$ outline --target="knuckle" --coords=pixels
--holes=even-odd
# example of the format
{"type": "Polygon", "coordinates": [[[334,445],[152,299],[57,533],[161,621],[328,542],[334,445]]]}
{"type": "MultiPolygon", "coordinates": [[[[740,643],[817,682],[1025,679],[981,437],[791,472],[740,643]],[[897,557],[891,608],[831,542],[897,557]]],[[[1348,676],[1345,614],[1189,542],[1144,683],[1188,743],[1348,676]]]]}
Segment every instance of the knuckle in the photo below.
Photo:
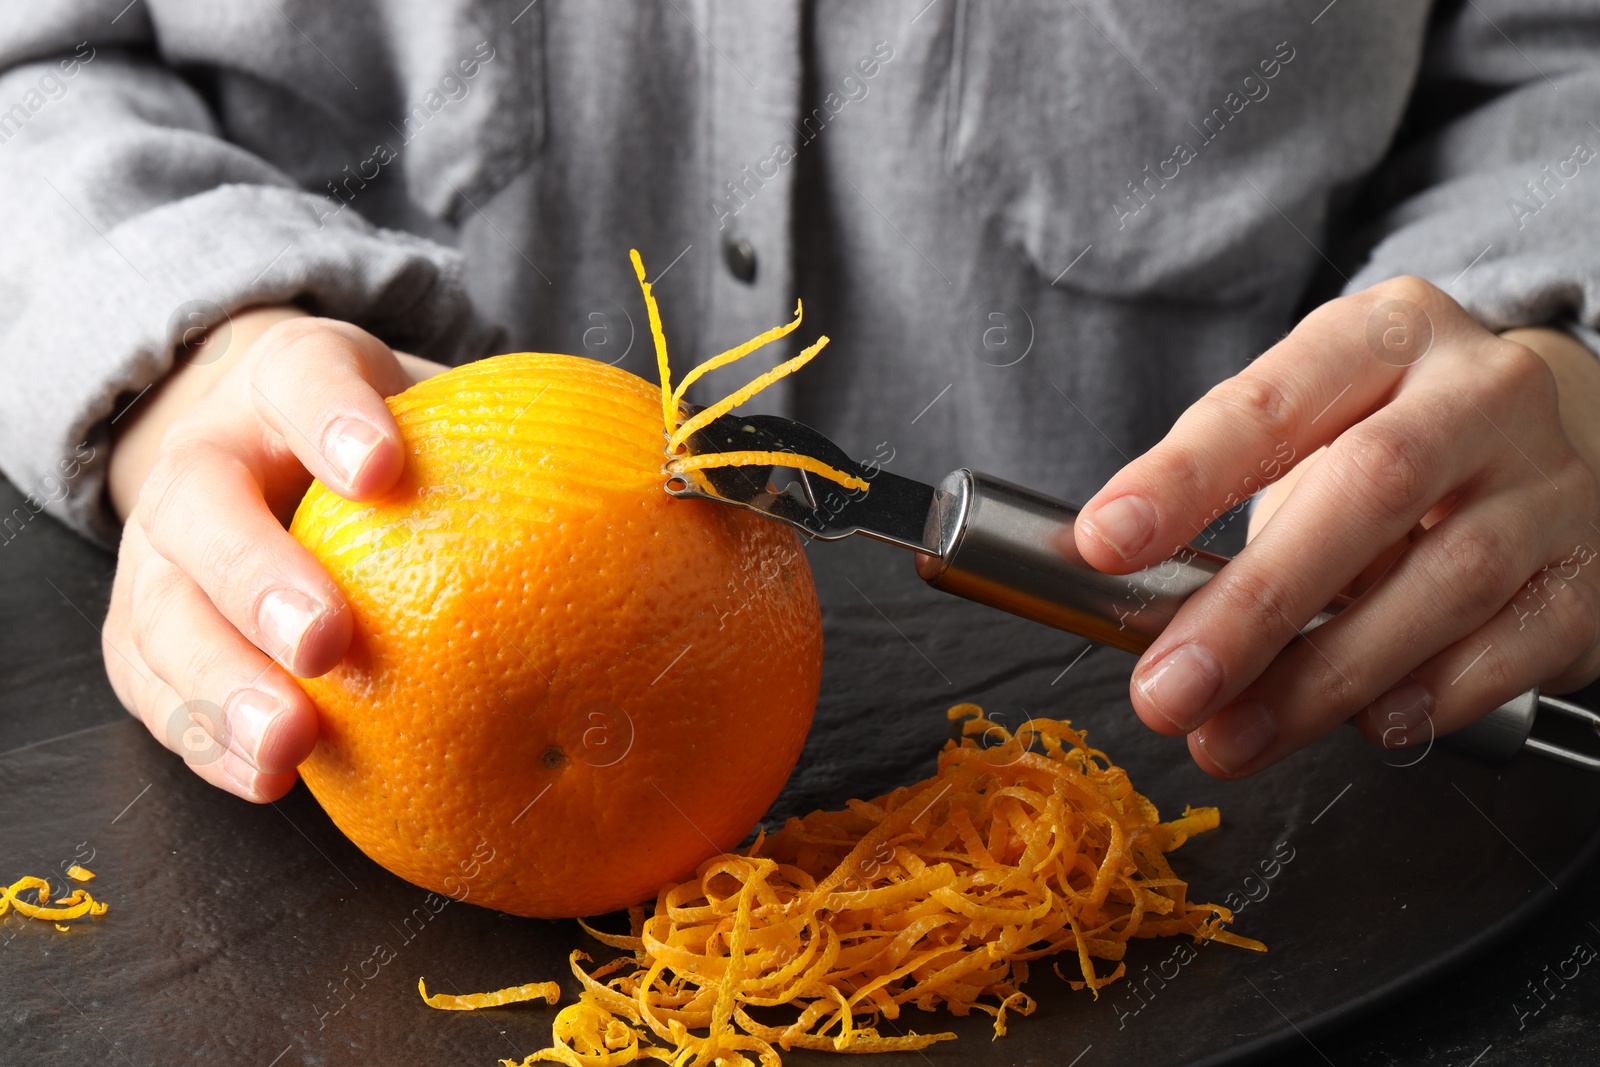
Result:
{"type": "Polygon", "coordinates": [[[1284,609],[1287,597],[1282,588],[1267,576],[1232,565],[1226,568],[1206,586],[1219,600],[1219,617],[1230,619],[1230,625],[1242,626],[1249,643],[1280,648],[1296,630],[1284,609]]]}
{"type": "Polygon", "coordinates": [[[118,635],[113,635],[108,627],[101,637],[101,654],[106,667],[107,676],[116,695],[125,708],[131,711],[135,711],[135,703],[128,676],[129,672],[118,646],[118,635]]]}
{"type": "Polygon", "coordinates": [[[123,687],[119,694],[126,710],[152,734],[160,739],[162,735],[159,729],[158,714],[159,701],[157,696],[158,686],[147,676],[129,664],[123,662],[123,687]]]}
{"type": "Polygon", "coordinates": [[[280,321],[264,332],[258,346],[267,356],[258,360],[251,369],[251,382],[258,390],[302,379],[307,366],[324,368],[341,360],[360,361],[361,348],[336,324],[326,319],[302,317],[280,321]]]}
{"type": "Polygon", "coordinates": [[[184,698],[205,696],[218,704],[222,703],[223,692],[202,692],[202,690],[218,690],[218,681],[222,679],[224,686],[231,673],[228,669],[230,656],[222,644],[211,642],[198,642],[189,647],[183,656],[178,674],[168,681],[184,698]]]}
{"type": "Polygon", "coordinates": [[[1524,679],[1524,661],[1517,657],[1502,654],[1491,647],[1474,666],[1470,660],[1484,652],[1469,638],[1463,649],[1463,659],[1468,661],[1462,668],[1466,680],[1473,681],[1473,689],[1496,696],[1504,694],[1508,697],[1526,688],[1531,679],[1524,679]]]}
{"type": "Polygon", "coordinates": [[[1446,588],[1453,590],[1460,599],[1460,606],[1481,613],[1491,612],[1502,606],[1516,586],[1514,563],[1516,557],[1509,534],[1488,525],[1477,523],[1448,523],[1437,530],[1436,551],[1444,572],[1440,576],[1446,588]]]}
{"type": "Polygon", "coordinates": [[[1530,399],[1548,404],[1553,409],[1557,399],[1557,385],[1555,377],[1547,362],[1532,349],[1517,342],[1497,338],[1476,357],[1477,371],[1472,377],[1480,393],[1493,398],[1530,399]]]}
{"type": "Polygon", "coordinates": [[[1200,458],[1193,449],[1165,441],[1137,461],[1144,467],[1141,478],[1147,494],[1158,497],[1165,496],[1175,500],[1196,500],[1205,496],[1210,487],[1206,474],[1200,464],[1200,458]],[[1148,486],[1161,486],[1159,494],[1148,486]]]}
{"type": "Polygon", "coordinates": [[[1582,583],[1581,598],[1585,605],[1586,618],[1575,630],[1572,664],[1580,673],[1582,681],[1589,681],[1596,673],[1600,673],[1600,590],[1587,583],[1582,583]]]}
{"type": "Polygon", "coordinates": [[[1289,394],[1282,386],[1259,375],[1241,374],[1226,380],[1212,390],[1212,401],[1222,409],[1225,415],[1238,417],[1247,425],[1259,427],[1276,438],[1287,438],[1294,427],[1294,404],[1289,394]]]}
{"type": "Polygon", "coordinates": [[[1588,654],[1600,639],[1600,593],[1587,581],[1576,580],[1565,583],[1563,591],[1566,595],[1558,598],[1556,624],[1560,632],[1563,649],[1574,659],[1588,654]]]}
{"type": "Polygon", "coordinates": [[[1286,672],[1293,676],[1292,691],[1300,696],[1307,722],[1323,722],[1333,726],[1360,712],[1383,692],[1380,680],[1373,676],[1361,658],[1341,654],[1339,648],[1330,646],[1326,635],[1319,636],[1313,631],[1309,636],[1289,646],[1280,658],[1286,672]]]}
{"type": "Polygon", "coordinates": [[[266,330],[253,348],[256,357],[249,367],[248,381],[258,412],[264,399],[269,406],[280,407],[299,383],[309,380],[311,375],[331,362],[326,339],[328,332],[318,319],[295,318],[278,322],[266,330]]]}
{"type": "Polygon", "coordinates": [[[194,578],[205,592],[226,615],[247,611],[248,592],[256,585],[262,562],[263,547],[251,544],[228,524],[218,523],[204,537],[200,546],[199,563],[194,578]]]}
{"type": "Polygon", "coordinates": [[[200,438],[180,438],[167,445],[157,459],[141,493],[137,509],[141,513],[142,523],[153,543],[159,546],[163,537],[180,526],[196,509],[199,500],[204,498],[204,473],[216,456],[215,446],[200,438]]]}
{"type": "MultiPolygon", "coordinates": [[[[276,356],[297,345],[305,339],[325,331],[325,320],[309,317],[294,317],[277,321],[266,328],[260,335],[255,346],[256,351],[276,356]]],[[[276,359],[262,359],[252,369],[252,380],[256,380],[268,368],[275,364],[276,359]]]]}
{"type": "MultiPolygon", "coordinates": [[[[102,655],[114,685],[117,675],[124,669],[118,647],[132,639],[132,634],[129,613],[125,603],[119,606],[114,604],[101,630],[100,641],[102,655]]],[[[127,600],[127,594],[123,593],[123,599],[127,600]]]]}
{"type": "Polygon", "coordinates": [[[1588,518],[1594,514],[1600,501],[1600,482],[1593,467],[1574,449],[1568,447],[1555,463],[1551,481],[1555,481],[1563,508],[1588,518]]]}
{"type": "Polygon", "coordinates": [[[124,706],[131,716],[144,726],[147,732],[158,740],[162,739],[163,734],[152,712],[151,701],[147,698],[142,697],[125,701],[124,706]]]}
{"type": "Polygon", "coordinates": [[[1374,424],[1369,421],[1342,435],[1336,447],[1343,461],[1329,468],[1345,472],[1344,477],[1355,483],[1349,487],[1364,498],[1364,503],[1386,520],[1407,520],[1422,501],[1430,463],[1427,449],[1414,432],[1391,425],[1374,424]]]}
{"type": "Polygon", "coordinates": [[[1388,301],[1399,300],[1410,302],[1424,308],[1434,305],[1445,295],[1438,287],[1421,277],[1413,275],[1399,275],[1379,283],[1367,290],[1371,302],[1375,305],[1388,301]]]}
{"type": "Polygon", "coordinates": [[[1560,672],[1578,663],[1593,660],[1600,640],[1600,591],[1584,575],[1563,573],[1563,567],[1552,565],[1540,569],[1525,582],[1507,609],[1517,624],[1515,632],[1528,650],[1530,658],[1547,664],[1548,672],[1560,672]]]}
{"type": "Polygon", "coordinates": [[[179,610],[189,580],[174,567],[152,566],[141,569],[134,581],[131,595],[129,635],[136,648],[144,651],[152,648],[163,633],[170,631],[175,612],[179,610]]]}
{"type": "Polygon", "coordinates": [[[165,591],[159,583],[178,579],[186,570],[199,585],[221,605],[226,594],[246,586],[261,565],[262,549],[239,535],[236,524],[214,511],[215,486],[226,465],[238,463],[204,440],[186,440],[175,444],[164,453],[151,477],[148,510],[141,518],[152,546],[174,565],[143,567],[135,577],[133,601],[135,616],[147,615],[149,598],[165,591]]]}

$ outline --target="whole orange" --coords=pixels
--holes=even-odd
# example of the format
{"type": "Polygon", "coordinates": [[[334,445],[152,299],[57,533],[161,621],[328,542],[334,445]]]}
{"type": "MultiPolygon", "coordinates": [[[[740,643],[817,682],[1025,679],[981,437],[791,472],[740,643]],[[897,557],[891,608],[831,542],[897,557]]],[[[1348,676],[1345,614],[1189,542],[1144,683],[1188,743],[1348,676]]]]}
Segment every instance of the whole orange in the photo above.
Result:
{"type": "Polygon", "coordinates": [[[808,564],[794,531],[749,512],[664,492],[661,392],[637,376],[581,357],[517,353],[474,363],[417,384],[389,401],[407,445],[406,469],[395,491],[376,503],[351,503],[315,483],[299,507],[290,529],[332,573],[350,602],[356,630],[351,650],[333,672],[301,683],[321,712],[321,739],[300,773],[335,823],[369,856],[398,876],[439,893],[528,917],[597,914],[641,901],[742,838],[773,801],[796,761],[811,721],[820,681],[821,619],[808,564]]]}

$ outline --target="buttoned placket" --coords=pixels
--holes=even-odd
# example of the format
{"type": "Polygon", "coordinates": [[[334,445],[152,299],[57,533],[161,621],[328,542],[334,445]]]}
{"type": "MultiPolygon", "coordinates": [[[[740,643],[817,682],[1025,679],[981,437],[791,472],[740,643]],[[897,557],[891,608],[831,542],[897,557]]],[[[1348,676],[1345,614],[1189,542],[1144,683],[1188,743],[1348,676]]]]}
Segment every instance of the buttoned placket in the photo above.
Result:
{"type": "MultiPolygon", "coordinates": [[[[797,166],[795,122],[801,90],[801,22],[799,1],[764,4],[758,18],[740,0],[702,0],[685,8],[700,30],[705,92],[703,247],[691,253],[705,283],[708,316],[701,333],[710,348],[695,358],[704,358],[791,319],[795,308],[791,227],[797,166]]],[[[724,396],[797,349],[791,341],[756,354],[727,369],[710,374],[694,392],[700,402],[724,396]]],[[[783,380],[761,395],[761,408],[783,411],[791,383],[783,380]]],[[[809,323],[798,332],[807,342],[822,330],[822,323],[809,323]]]]}

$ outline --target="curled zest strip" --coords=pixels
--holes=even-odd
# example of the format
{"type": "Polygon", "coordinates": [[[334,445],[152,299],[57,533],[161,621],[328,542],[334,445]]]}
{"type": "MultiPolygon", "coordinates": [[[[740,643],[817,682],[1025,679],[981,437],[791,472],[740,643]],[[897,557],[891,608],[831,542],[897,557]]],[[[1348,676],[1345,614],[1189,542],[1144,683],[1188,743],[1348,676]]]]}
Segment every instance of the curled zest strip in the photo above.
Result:
{"type": "Polygon", "coordinates": [[[865,480],[841,471],[812,457],[791,453],[764,451],[731,451],[702,455],[676,456],[668,462],[665,469],[670,474],[681,474],[689,471],[732,466],[778,465],[803,470],[817,474],[850,489],[868,489],[871,485],[865,480]]]}
{"type": "Polygon", "coordinates": [[[745,451],[694,455],[679,454],[690,436],[810,361],[830,342],[824,335],[798,355],[773,368],[679,425],[679,407],[689,387],[709,372],[731,364],[796,330],[803,319],[803,305],[797,300],[794,319],[785,325],[777,326],[740,345],[708,359],[691,369],[677,386],[673,386],[667,349],[658,306],[638,251],[630,249],[630,257],[647,308],[660,381],[666,457],[665,472],[670,474],[732,466],[781,465],[813,473],[851,489],[869,491],[870,483],[808,456],[786,453],[745,451]]]}
{"type": "Polygon", "coordinates": [[[658,307],[652,292],[652,285],[647,281],[641,258],[637,250],[630,250],[630,257],[645,300],[657,360],[661,389],[664,424],[669,435],[676,428],[677,406],[672,393],[666,345],[658,307]]]}
{"type": "MultiPolygon", "coordinates": [[[[106,914],[109,905],[96,901],[84,888],[75,889],[65,897],[55,901],[53,907],[50,886],[44,878],[25,876],[8,886],[0,889],[0,917],[14,909],[21,915],[55,923],[58,930],[65,931],[71,928],[62,925],[63,921],[106,914]],[[36,894],[35,901],[25,900],[19,895],[32,890],[36,894]]],[[[72,870],[88,877],[69,874],[76,880],[85,881],[95,876],[84,868],[74,866],[72,870]]]]}
{"type": "Polygon", "coordinates": [[[672,392],[674,401],[681,402],[690,385],[705,374],[736,361],[774,341],[786,336],[798,327],[802,321],[803,305],[797,301],[794,319],[788,324],[772,328],[739,346],[709,359],[693,368],[672,392]]]}
{"type": "Polygon", "coordinates": [[[570,966],[583,987],[579,1001],[558,1015],[553,1046],[524,1061],[592,1065],[652,1058],[698,1067],[715,1064],[778,1067],[782,1051],[796,1048],[855,1053],[922,1050],[955,1034],[879,1033],[908,1006],[992,1015],[996,1038],[1037,1005],[1022,989],[1031,961],[1056,955],[1082,975],[1072,986],[1094,992],[1124,976],[1123,954],[1131,938],[1180,935],[1264,952],[1263,944],[1222,929],[1232,915],[1219,905],[1193,903],[1164,856],[1189,836],[1220,825],[1215,808],[1191,809],[1167,823],[1115,765],[1066,722],[1036,717],[1012,733],[969,704],[950,709],[963,734],[944,748],[935,777],[878,798],[792,820],[739,853],[712,857],[684,882],[661,888],[652,913],[631,912],[629,934],[590,932],[623,954],[598,968],[574,951],[570,966]],[[752,1017],[750,1010],[787,1007],[791,1021],[752,1017]]]}
{"type": "Polygon", "coordinates": [[[560,985],[556,982],[533,983],[506,988],[491,992],[460,995],[444,994],[428,995],[423,978],[419,977],[418,990],[423,1000],[429,1007],[440,1010],[465,1011],[530,1001],[542,998],[550,1005],[558,1003],[560,996],[560,985]]]}
{"type": "Polygon", "coordinates": [[[808,363],[830,341],[825,334],[798,355],[762,374],[738,390],[690,418],[668,437],[669,452],[675,452],[692,434],[746,401],[772,384],[808,363]]]}

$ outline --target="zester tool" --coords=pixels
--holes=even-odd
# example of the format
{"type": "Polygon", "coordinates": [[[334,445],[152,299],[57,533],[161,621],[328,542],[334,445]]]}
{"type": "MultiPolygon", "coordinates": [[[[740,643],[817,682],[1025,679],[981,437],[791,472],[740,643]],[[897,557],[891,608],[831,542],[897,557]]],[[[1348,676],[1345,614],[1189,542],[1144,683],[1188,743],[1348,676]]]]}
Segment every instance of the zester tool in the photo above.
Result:
{"type": "MultiPolygon", "coordinates": [[[[987,474],[960,468],[933,486],[855,460],[826,437],[803,424],[777,416],[727,414],[710,423],[687,440],[690,454],[760,451],[808,456],[869,483],[869,489],[848,489],[827,479],[792,468],[780,485],[771,466],[737,466],[688,471],[667,477],[666,492],[675,496],[704,498],[752,510],[786,523],[813,539],[828,541],[858,534],[916,552],[917,574],[937,589],[1134,653],[1145,651],[1186,601],[1229,561],[1226,557],[1187,547],[1160,564],[1126,575],[1105,574],[1088,565],[1076,551],[1071,534],[1079,510],[1072,505],[987,474]]],[[[1438,739],[1440,743],[1490,763],[1505,763],[1524,750],[1588,770],[1600,770],[1600,759],[1530,735],[1540,709],[1587,723],[1600,735],[1600,715],[1579,705],[1542,694],[1535,687],[1502,705],[1473,724],[1438,739]]],[[[1302,635],[1327,620],[1349,603],[1340,597],[1301,630],[1302,635]]]]}

